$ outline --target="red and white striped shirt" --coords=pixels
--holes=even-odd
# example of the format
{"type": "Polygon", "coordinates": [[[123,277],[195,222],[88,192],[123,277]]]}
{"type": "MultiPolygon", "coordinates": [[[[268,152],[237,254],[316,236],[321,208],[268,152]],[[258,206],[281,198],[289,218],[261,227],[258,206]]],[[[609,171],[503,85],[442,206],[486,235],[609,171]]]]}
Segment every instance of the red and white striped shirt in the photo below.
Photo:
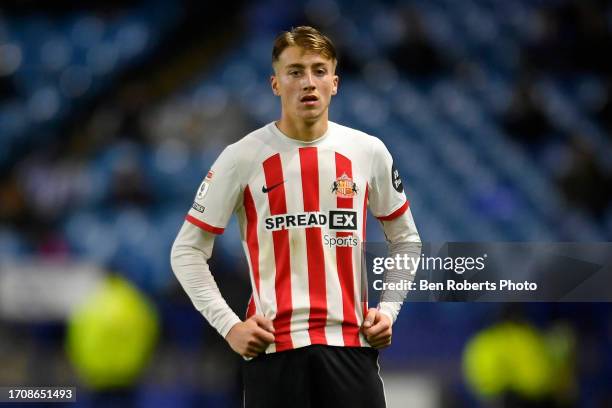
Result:
{"type": "Polygon", "coordinates": [[[330,121],[328,130],[322,137],[312,142],[303,142],[287,137],[272,122],[224,149],[202,183],[186,219],[203,230],[218,234],[222,233],[233,212],[237,215],[243,244],[249,265],[253,293],[248,306],[247,317],[257,313],[273,320],[276,341],[267,348],[267,353],[317,344],[341,346],[370,346],[359,330],[367,310],[366,270],[362,270],[362,244],[365,240],[367,207],[379,220],[391,220],[403,214],[409,206],[390,154],[380,139],[330,121]]]}

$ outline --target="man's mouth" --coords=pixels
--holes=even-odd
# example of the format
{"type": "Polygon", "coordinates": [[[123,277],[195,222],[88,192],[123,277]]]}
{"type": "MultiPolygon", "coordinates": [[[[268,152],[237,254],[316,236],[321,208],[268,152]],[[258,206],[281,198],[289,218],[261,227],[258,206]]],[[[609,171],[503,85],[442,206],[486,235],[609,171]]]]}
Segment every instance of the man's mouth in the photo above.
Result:
{"type": "Polygon", "coordinates": [[[318,101],[318,97],[315,95],[305,95],[299,100],[303,103],[308,106],[312,106],[316,104],[318,101]]]}

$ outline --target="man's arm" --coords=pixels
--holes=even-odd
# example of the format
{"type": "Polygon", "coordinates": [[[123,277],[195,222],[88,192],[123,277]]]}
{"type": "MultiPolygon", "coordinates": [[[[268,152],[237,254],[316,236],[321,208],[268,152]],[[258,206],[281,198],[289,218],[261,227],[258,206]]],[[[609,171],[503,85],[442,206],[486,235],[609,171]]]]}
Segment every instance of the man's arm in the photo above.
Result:
{"type": "MultiPolygon", "coordinates": [[[[385,235],[389,244],[389,257],[394,258],[398,255],[403,258],[406,254],[408,258],[417,260],[420,257],[422,244],[412,216],[410,208],[409,207],[403,215],[391,221],[383,221],[382,224],[385,235]]],[[[396,320],[403,302],[407,296],[408,290],[386,290],[381,293],[378,309],[392,319],[391,320],[393,324],[396,320]]],[[[398,283],[404,281],[413,281],[415,276],[416,271],[404,269],[385,270],[383,277],[383,282],[389,282],[398,283]]],[[[402,285],[394,285],[398,287],[402,285]]]]}
{"type": "MultiPolygon", "coordinates": [[[[397,317],[408,291],[393,290],[395,291],[382,291],[377,309],[373,307],[369,310],[363,325],[364,334],[372,347],[379,348],[386,347],[391,344],[392,326],[397,317]]],[[[411,213],[410,207],[401,216],[389,221],[381,221],[389,246],[389,257],[395,258],[398,254],[402,257],[406,255],[411,258],[419,258],[421,253],[421,241],[411,213]]],[[[383,282],[399,282],[403,280],[413,281],[416,271],[400,269],[402,270],[386,270],[383,276],[383,282]]]]}
{"type": "Polygon", "coordinates": [[[246,357],[254,357],[266,348],[268,344],[274,341],[272,321],[261,316],[255,315],[243,323],[227,304],[221,294],[208,266],[207,262],[211,255],[214,244],[215,235],[205,231],[185,221],[172,247],[171,258],[172,268],[178,280],[196,308],[206,319],[228,342],[234,351],[246,357]]]}

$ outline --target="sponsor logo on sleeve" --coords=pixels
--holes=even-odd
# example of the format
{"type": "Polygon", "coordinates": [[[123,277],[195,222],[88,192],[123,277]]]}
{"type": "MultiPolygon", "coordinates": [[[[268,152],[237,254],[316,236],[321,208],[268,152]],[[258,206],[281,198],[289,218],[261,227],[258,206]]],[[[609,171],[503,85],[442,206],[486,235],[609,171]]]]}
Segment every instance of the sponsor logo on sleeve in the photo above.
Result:
{"type": "Polygon", "coordinates": [[[201,205],[196,202],[195,201],[192,205],[192,208],[197,211],[203,213],[205,209],[205,207],[201,205]]]}
{"type": "Polygon", "coordinates": [[[391,171],[391,182],[393,186],[393,187],[398,193],[402,193],[404,189],[402,181],[398,170],[397,169],[393,163],[391,171]]]}

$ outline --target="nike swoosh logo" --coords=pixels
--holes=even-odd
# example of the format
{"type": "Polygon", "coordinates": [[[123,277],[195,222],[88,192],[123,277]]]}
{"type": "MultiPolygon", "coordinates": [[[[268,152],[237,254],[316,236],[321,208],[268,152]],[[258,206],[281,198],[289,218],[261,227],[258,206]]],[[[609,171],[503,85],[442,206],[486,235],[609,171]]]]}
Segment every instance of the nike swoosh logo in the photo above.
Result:
{"type": "Polygon", "coordinates": [[[285,183],[285,179],[284,181],[280,182],[269,187],[263,186],[262,187],[262,193],[266,194],[267,193],[271,191],[275,188],[285,183]]]}

